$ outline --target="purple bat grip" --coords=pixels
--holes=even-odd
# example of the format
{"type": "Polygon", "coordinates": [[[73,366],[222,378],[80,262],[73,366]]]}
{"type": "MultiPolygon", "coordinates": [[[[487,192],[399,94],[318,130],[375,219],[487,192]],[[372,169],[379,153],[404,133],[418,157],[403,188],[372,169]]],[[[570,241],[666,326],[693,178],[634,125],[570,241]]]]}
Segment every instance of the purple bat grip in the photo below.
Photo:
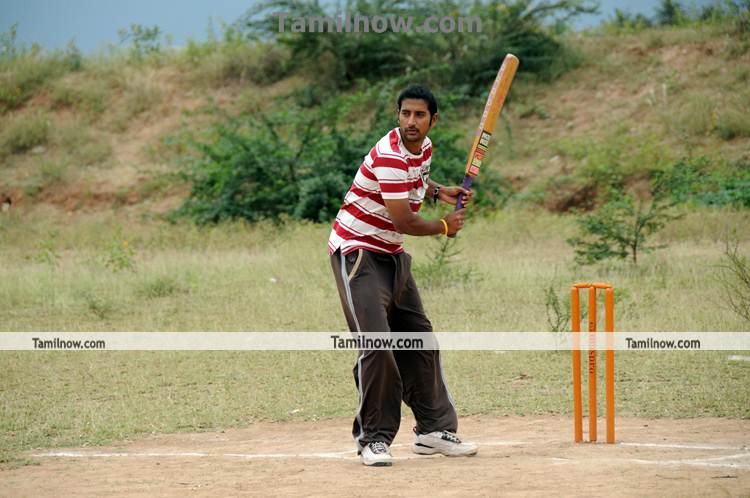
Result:
{"type": "MultiPolygon", "coordinates": [[[[469,190],[473,181],[473,177],[469,175],[465,175],[464,180],[462,185],[464,189],[469,190]]],[[[459,193],[456,205],[455,210],[460,210],[463,206],[463,193],[459,193]]]]}

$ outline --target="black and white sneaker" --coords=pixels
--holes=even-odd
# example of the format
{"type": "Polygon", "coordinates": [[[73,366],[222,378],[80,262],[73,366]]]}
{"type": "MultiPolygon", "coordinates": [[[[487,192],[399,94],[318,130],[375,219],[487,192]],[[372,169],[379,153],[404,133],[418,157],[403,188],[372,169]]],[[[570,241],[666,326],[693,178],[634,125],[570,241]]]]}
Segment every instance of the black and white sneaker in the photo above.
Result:
{"type": "Polygon", "coordinates": [[[366,444],[360,453],[362,463],[367,466],[392,466],[392,457],[389,450],[389,446],[383,442],[372,442],[367,444],[366,444]]]}
{"type": "Polygon", "coordinates": [[[414,453],[425,455],[430,455],[438,453],[448,456],[472,456],[476,454],[478,450],[478,446],[474,443],[467,441],[463,441],[457,437],[454,433],[447,431],[439,431],[423,434],[417,433],[415,428],[416,439],[413,448],[414,453]]]}

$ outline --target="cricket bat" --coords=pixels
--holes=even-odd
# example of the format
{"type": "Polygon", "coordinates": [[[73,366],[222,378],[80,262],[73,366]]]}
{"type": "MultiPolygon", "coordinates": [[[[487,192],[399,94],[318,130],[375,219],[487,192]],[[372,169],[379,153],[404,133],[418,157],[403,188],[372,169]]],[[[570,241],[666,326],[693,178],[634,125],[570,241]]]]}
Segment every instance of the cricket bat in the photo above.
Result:
{"type": "MultiPolygon", "coordinates": [[[[519,64],[519,59],[511,54],[507,54],[499,70],[492,86],[478,127],[469,153],[465,171],[465,176],[462,186],[469,191],[474,178],[478,175],[489,145],[490,139],[519,64]]],[[[459,194],[455,210],[463,208],[462,200],[463,195],[459,194]]]]}

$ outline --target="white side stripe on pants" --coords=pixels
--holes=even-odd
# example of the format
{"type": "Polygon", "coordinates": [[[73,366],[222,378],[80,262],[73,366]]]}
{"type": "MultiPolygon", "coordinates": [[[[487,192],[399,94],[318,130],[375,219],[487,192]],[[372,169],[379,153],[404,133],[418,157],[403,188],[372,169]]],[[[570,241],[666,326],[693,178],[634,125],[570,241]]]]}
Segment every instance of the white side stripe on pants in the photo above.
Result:
{"type": "MultiPolygon", "coordinates": [[[[363,404],[362,362],[362,358],[365,352],[360,352],[357,359],[358,388],[360,400],[356,415],[356,419],[360,429],[359,435],[355,439],[358,449],[362,450],[361,440],[364,435],[363,422],[362,424],[361,412],[363,404]]],[[[349,277],[346,271],[346,262],[343,253],[341,253],[341,272],[342,280],[346,295],[346,299],[349,310],[353,318],[357,332],[361,332],[361,330],[354,307],[349,284],[349,277]]]]}

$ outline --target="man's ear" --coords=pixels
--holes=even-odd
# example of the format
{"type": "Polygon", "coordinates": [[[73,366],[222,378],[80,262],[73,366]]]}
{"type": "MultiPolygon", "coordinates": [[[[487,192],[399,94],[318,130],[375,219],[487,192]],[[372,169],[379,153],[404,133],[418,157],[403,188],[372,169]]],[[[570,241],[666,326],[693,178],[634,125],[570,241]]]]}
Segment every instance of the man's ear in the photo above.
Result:
{"type": "Polygon", "coordinates": [[[430,127],[434,126],[438,121],[439,117],[439,115],[438,113],[434,113],[436,114],[432,115],[431,120],[430,127]]]}

